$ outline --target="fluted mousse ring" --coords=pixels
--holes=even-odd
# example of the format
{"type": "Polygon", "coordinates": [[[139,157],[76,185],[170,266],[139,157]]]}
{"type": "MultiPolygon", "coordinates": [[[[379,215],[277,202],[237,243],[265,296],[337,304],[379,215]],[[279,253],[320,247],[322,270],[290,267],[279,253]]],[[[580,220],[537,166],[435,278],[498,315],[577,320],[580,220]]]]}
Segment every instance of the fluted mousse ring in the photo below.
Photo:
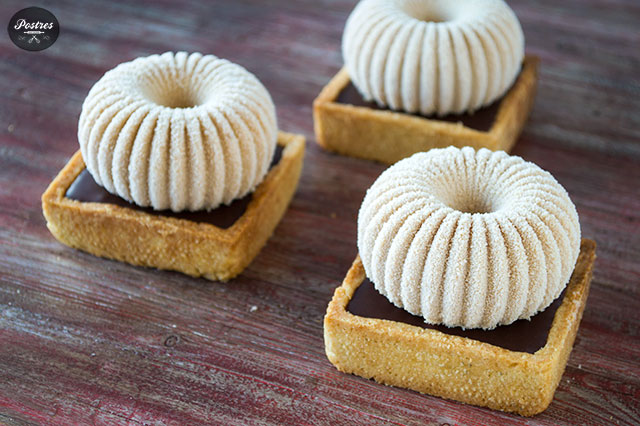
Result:
{"type": "Polygon", "coordinates": [[[347,20],[342,41],[343,58],[352,82],[367,101],[374,100],[381,106],[413,113],[441,116],[452,113],[471,112],[492,103],[507,91],[519,73],[524,55],[524,36],[516,15],[503,0],[361,0],[347,20]]]}
{"type": "Polygon", "coordinates": [[[426,322],[454,327],[491,329],[497,326],[528,318],[545,308],[560,295],[569,280],[579,253],[580,229],[577,212],[565,189],[549,173],[519,157],[483,149],[449,147],[416,154],[397,163],[382,173],[366,194],[358,215],[358,248],[366,273],[377,289],[395,305],[424,318],[426,322]]]}
{"type": "Polygon", "coordinates": [[[121,64],[106,73],[92,88],[83,104],[79,122],[78,136],[83,158],[89,171],[97,183],[110,192],[138,205],[159,210],[210,210],[252,192],[266,175],[276,146],[277,128],[275,108],[269,93],[255,76],[242,67],[211,55],[167,52],[163,54],[140,58],[121,64]]]}

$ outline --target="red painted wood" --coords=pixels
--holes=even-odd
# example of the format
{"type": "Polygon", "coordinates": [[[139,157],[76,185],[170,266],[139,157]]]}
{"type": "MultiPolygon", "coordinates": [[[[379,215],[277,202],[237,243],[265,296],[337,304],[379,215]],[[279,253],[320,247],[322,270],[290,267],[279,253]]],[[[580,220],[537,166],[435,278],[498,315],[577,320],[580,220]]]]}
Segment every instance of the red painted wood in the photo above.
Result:
{"type": "MultiPolygon", "coordinates": [[[[384,386],[336,371],[325,358],[321,323],[328,301],[356,254],[356,214],[365,191],[385,166],[325,153],[314,144],[310,104],[321,88],[341,66],[340,41],[344,22],[355,1],[296,1],[136,2],[91,0],[40,2],[57,16],[63,30],[52,48],[35,54],[18,50],[0,33],[0,424],[238,424],[569,425],[638,425],[640,417],[640,196],[640,54],[640,6],[632,0],[510,1],[524,27],[528,51],[541,57],[540,82],[534,112],[514,152],[552,172],[569,192],[579,211],[584,236],[598,241],[598,258],[591,292],[577,340],[555,398],[546,412],[529,419],[384,386]],[[213,53],[239,63],[258,75],[273,95],[281,129],[305,134],[310,142],[299,189],[288,212],[261,254],[237,280],[221,284],[99,259],[58,244],[46,229],[40,206],[40,195],[77,147],[76,128],[81,104],[90,87],[105,71],[123,61],[148,54],[180,49],[213,53]]],[[[16,11],[33,4],[24,1],[4,0],[0,5],[3,23],[16,11]]]]}

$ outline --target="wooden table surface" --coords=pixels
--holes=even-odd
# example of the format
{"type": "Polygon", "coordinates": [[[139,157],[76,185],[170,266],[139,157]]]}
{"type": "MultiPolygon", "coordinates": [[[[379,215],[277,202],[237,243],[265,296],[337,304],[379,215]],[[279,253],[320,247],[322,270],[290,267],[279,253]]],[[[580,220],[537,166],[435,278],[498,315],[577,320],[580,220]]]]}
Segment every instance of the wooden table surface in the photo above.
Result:
{"type": "MultiPolygon", "coordinates": [[[[640,417],[640,42],[640,3],[632,0],[510,1],[522,23],[528,52],[541,58],[539,89],[533,113],[513,152],[551,172],[569,192],[580,214],[583,236],[597,240],[598,256],[591,292],[571,357],[551,405],[544,413],[529,419],[394,388],[336,371],[325,357],[321,326],[327,303],[356,255],[356,214],[366,189],[385,167],[380,164],[328,154],[314,143],[311,105],[315,96],[342,64],[340,45],[342,29],[355,0],[138,2],[93,0],[38,2],[56,15],[62,27],[58,41],[48,50],[34,53],[16,49],[5,32],[0,42],[0,424],[225,424],[289,424],[566,425],[638,425],[640,417]],[[169,50],[201,51],[227,58],[255,72],[274,97],[281,129],[306,134],[308,144],[303,173],[293,203],[264,249],[240,277],[226,284],[104,260],[63,246],[47,231],[39,196],[78,147],[76,132],[81,103],[96,79],[122,61],[169,50]]],[[[32,1],[3,0],[0,6],[2,22],[32,1]]]]}

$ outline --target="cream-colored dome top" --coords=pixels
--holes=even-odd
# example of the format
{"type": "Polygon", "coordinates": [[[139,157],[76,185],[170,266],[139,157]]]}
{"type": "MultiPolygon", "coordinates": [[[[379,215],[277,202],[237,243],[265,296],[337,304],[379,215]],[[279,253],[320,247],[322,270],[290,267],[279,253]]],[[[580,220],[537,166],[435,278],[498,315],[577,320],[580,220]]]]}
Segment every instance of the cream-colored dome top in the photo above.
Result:
{"type": "Polygon", "coordinates": [[[212,209],[249,193],[262,181],[268,169],[276,146],[277,130],[275,107],[268,92],[255,76],[242,67],[211,55],[167,52],[163,54],[140,58],[121,64],[109,71],[93,86],[84,102],[79,122],[78,136],[84,161],[95,181],[110,192],[141,206],[150,206],[157,210],[168,209],[175,211],[212,209]]]}
{"type": "Polygon", "coordinates": [[[487,329],[531,316],[544,309],[561,293],[570,278],[578,256],[580,244],[580,229],[577,212],[566,191],[549,173],[518,157],[483,149],[449,147],[416,154],[397,163],[382,173],[366,194],[358,216],[358,248],[366,273],[378,291],[396,305],[415,315],[423,316],[428,323],[487,329]]]}
{"type": "Polygon", "coordinates": [[[503,0],[361,0],[348,18],[343,36],[342,47],[344,61],[353,83],[366,100],[375,100],[379,105],[413,113],[445,115],[451,113],[470,112],[489,104],[503,95],[512,84],[519,72],[524,55],[524,36],[517,17],[503,0]]]}

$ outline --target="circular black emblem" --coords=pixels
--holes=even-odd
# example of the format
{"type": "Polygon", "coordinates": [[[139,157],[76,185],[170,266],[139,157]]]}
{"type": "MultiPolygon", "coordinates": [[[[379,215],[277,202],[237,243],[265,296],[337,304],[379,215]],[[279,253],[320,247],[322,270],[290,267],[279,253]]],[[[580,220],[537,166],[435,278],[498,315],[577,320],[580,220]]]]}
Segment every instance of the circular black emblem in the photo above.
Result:
{"type": "Polygon", "coordinates": [[[52,13],[45,9],[37,7],[30,7],[21,10],[14,14],[10,20],[8,26],[8,32],[11,39],[15,45],[22,49],[30,51],[38,51],[43,50],[51,46],[57,40],[59,33],[59,24],[56,18],[52,13]]]}

